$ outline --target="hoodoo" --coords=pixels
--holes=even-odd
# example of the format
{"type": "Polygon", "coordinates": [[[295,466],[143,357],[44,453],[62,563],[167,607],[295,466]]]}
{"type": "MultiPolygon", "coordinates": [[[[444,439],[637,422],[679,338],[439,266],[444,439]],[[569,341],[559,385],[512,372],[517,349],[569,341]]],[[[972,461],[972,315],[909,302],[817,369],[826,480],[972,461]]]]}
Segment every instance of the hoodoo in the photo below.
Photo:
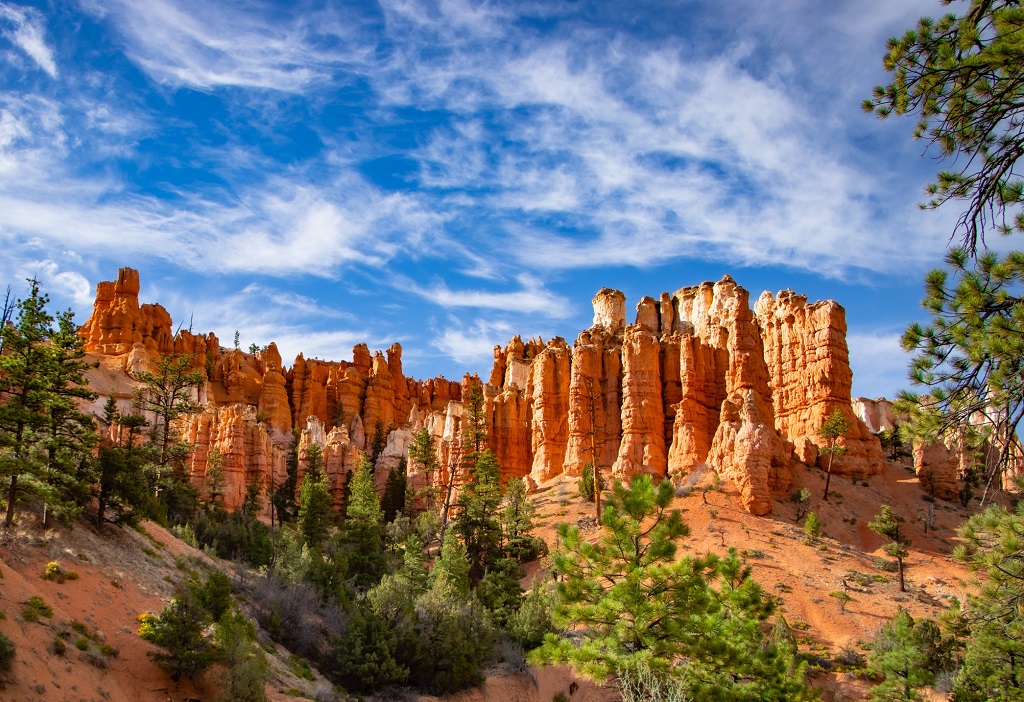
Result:
{"type": "MultiPolygon", "coordinates": [[[[817,432],[826,417],[838,408],[853,426],[845,438],[847,453],[835,461],[834,472],[860,476],[881,472],[884,460],[879,441],[853,412],[844,309],[833,301],[812,303],[792,292],[763,293],[751,308],[748,292],[727,275],[717,283],[707,282],[639,300],[634,324],[627,323],[624,293],[605,287],[593,299],[593,326],[581,332],[571,346],[562,338],[523,341],[519,336],[495,350],[493,367],[483,387],[490,445],[500,463],[502,479],[527,476],[537,484],[562,474],[576,475],[592,460],[607,476],[624,477],[645,473],[682,479],[693,470],[714,470],[752,513],[770,512],[772,495],[789,489],[792,463],[815,464],[822,441],[817,432]]],[[[249,485],[268,487],[283,479],[285,453],[298,427],[300,448],[320,444],[333,488],[338,489],[376,435],[384,447],[377,459],[392,468],[407,451],[413,432],[425,428],[435,436],[442,477],[459,461],[463,395],[472,377],[460,384],[441,377],[420,381],[404,376],[400,344],[373,353],[364,343],[353,348],[351,362],[298,358],[286,368],[274,343],[252,354],[220,347],[215,335],[173,334],[170,315],[159,304],[139,304],[139,274],[125,267],[114,282],[99,283],[93,314],[79,330],[91,355],[120,358],[120,367],[127,372],[143,369],[161,354],[192,354],[207,383],[196,395],[206,410],[182,421],[182,433],[195,447],[190,463],[196,483],[203,484],[208,455],[217,448],[224,462],[224,501],[229,508],[239,506],[249,485]]],[[[118,395],[123,403],[131,394],[130,380],[118,395]]]]}

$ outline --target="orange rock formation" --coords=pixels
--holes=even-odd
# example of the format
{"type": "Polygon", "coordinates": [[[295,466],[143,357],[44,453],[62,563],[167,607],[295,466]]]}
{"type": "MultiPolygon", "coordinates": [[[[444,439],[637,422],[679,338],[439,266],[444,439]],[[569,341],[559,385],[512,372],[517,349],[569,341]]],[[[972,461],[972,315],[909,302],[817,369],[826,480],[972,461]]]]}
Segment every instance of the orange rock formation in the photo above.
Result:
{"type": "MultiPolygon", "coordinates": [[[[627,325],[624,294],[606,287],[594,297],[593,327],[580,333],[572,347],[560,338],[549,340],[513,338],[506,347],[495,347],[494,364],[483,391],[491,446],[502,468],[502,478],[529,476],[535,484],[560,474],[577,475],[590,460],[606,475],[627,476],[642,473],[680,477],[695,469],[713,468],[750,511],[760,514],[771,509],[771,497],[789,488],[791,462],[815,463],[822,441],[816,432],[832,410],[842,410],[853,427],[844,440],[848,453],[834,463],[836,472],[860,476],[880,472],[884,460],[878,440],[851,409],[851,384],[844,308],[831,301],[812,303],[790,291],[762,294],[751,310],[748,293],[727,276],[717,283],[706,283],[639,300],[635,324],[627,325]]],[[[411,475],[410,481],[442,483],[461,455],[464,384],[440,378],[418,381],[404,376],[401,345],[372,353],[364,343],[353,348],[351,361],[324,361],[300,356],[286,369],[274,343],[254,355],[220,347],[214,335],[171,334],[171,317],[161,305],[138,305],[139,273],[122,268],[116,282],[99,283],[93,314],[80,331],[90,353],[116,357],[126,371],[147,368],[163,353],[193,353],[209,377],[199,395],[210,407],[183,423],[183,432],[196,446],[191,465],[201,485],[209,452],[216,447],[224,458],[228,505],[239,505],[248,483],[269,484],[271,472],[283,474],[283,455],[298,427],[300,454],[315,442],[322,448],[335,495],[379,426],[389,433],[377,467],[383,476],[406,456],[414,432],[425,427],[436,439],[440,469],[435,476],[411,475]]],[[[956,487],[956,476],[924,454],[921,459],[942,497],[956,487]]]]}

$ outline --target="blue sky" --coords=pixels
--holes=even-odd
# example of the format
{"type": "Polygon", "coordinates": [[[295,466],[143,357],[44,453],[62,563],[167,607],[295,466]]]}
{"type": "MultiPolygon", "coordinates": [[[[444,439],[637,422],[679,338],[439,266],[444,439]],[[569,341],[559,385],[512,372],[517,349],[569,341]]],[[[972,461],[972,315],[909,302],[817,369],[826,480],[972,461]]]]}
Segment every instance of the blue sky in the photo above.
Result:
{"type": "Polygon", "coordinates": [[[898,348],[899,333],[919,312],[923,272],[939,264],[958,212],[916,208],[938,163],[911,137],[912,119],[878,122],[858,105],[886,75],[880,68],[885,39],[944,9],[936,0],[592,2],[588,0],[506,2],[385,0],[379,3],[156,0],[0,1],[0,280],[16,283],[37,275],[56,304],[88,317],[96,281],[113,279],[120,265],[141,269],[144,301],[158,301],[194,331],[213,331],[228,345],[238,329],[243,347],[277,341],[284,355],[345,359],[358,341],[380,349],[400,340],[407,374],[423,377],[489,371],[492,347],[513,335],[569,338],[591,324],[590,298],[602,286],[623,289],[630,309],[639,298],[730,274],[753,295],[791,287],[813,299],[834,298],[847,308],[856,395],[891,395],[905,384],[906,357],[898,348]]]}

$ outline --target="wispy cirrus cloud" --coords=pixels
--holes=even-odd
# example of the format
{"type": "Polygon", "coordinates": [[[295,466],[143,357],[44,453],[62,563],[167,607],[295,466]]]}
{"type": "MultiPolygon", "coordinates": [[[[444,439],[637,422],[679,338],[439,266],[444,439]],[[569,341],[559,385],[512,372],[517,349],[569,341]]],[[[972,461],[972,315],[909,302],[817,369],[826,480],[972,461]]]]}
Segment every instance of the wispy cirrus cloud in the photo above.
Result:
{"type": "Polygon", "coordinates": [[[496,310],[526,314],[537,314],[550,318],[563,318],[569,315],[570,303],[562,297],[546,289],[541,281],[531,276],[524,274],[516,277],[520,289],[509,291],[497,291],[477,289],[453,289],[440,280],[426,287],[408,279],[395,281],[394,285],[407,290],[445,309],[460,308],[472,308],[496,310]]]}
{"type": "Polygon", "coordinates": [[[0,34],[20,49],[40,68],[52,78],[57,78],[58,70],[52,49],[46,41],[45,22],[43,15],[36,9],[7,3],[0,3],[0,34]]]}
{"type": "Polygon", "coordinates": [[[94,14],[108,19],[122,32],[134,60],[159,82],[202,89],[229,87],[300,92],[308,85],[331,78],[339,64],[356,65],[365,60],[369,47],[360,40],[357,28],[364,21],[355,11],[342,16],[327,9],[312,12],[278,13],[270,5],[256,6],[229,2],[221,3],[163,0],[136,2],[129,0],[114,0],[102,3],[89,1],[86,5],[94,14]]]}

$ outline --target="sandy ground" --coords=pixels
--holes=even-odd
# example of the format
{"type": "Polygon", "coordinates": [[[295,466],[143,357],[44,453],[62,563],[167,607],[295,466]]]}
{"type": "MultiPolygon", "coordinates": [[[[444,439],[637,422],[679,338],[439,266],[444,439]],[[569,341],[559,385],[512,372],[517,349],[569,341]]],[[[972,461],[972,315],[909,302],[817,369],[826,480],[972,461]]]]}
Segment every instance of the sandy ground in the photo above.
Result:
{"type": "MultiPolygon", "coordinates": [[[[824,480],[820,471],[798,468],[794,488],[807,487],[814,493],[809,506],[822,521],[824,537],[809,545],[801,527],[793,522],[793,504],[782,498],[768,517],[753,517],[742,510],[736,497],[723,490],[695,491],[674,501],[692,531],[682,550],[689,553],[724,552],[726,543],[744,552],[764,590],[778,597],[781,609],[801,640],[801,650],[829,659],[846,646],[860,648],[900,606],[916,617],[936,617],[954,598],[964,598],[971,575],[947,557],[956,541],[955,530],[968,513],[957,504],[936,503],[935,530],[923,531],[928,504],[915,477],[894,463],[883,475],[870,478],[867,485],[834,477],[830,502],[821,501],[824,480]],[[873,557],[884,557],[881,539],[866,527],[884,502],[903,516],[912,547],[906,563],[907,593],[899,593],[897,576],[878,567],[873,557]],[[844,611],[830,593],[841,591],[851,598],[844,611]]],[[[214,700],[217,673],[207,674],[205,685],[176,684],[145,656],[152,647],[138,638],[136,616],[145,611],[159,612],[186,572],[214,566],[208,558],[157,526],[146,522],[143,531],[105,529],[102,537],[89,525],[43,531],[36,524],[27,524],[0,545],[0,629],[17,644],[13,683],[0,691],[0,700],[58,702],[121,700],[156,701],[214,700]],[[53,608],[53,616],[34,623],[23,619],[22,610],[31,596],[39,596],[53,608]],[[78,579],[57,583],[40,578],[51,560],[79,574],[78,579]],[[89,634],[81,650],[74,644],[83,637],[71,629],[73,620],[85,625],[89,634]],[[70,634],[63,655],[52,652],[54,638],[70,634]],[[117,656],[103,656],[100,643],[116,648],[117,656]]],[[[432,702],[547,702],[562,691],[574,702],[603,702],[618,699],[612,690],[577,678],[566,668],[547,668],[520,675],[494,670],[483,687],[440,698],[422,697],[432,702]]],[[[556,481],[542,485],[533,496],[539,512],[538,534],[554,546],[556,524],[562,521],[580,525],[589,538],[597,538],[591,507],[575,495],[575,481],[556,481]]],[[[288,671],[288,654],[280,648],[271,659],[272,675],[266,688],[273,700],[315,699],[316,689],[330,687],[322,678],[309,683],[288,671]]],[[[839,674],[821,674],[814,678],[826,701],[863,699],[869,683],[839,674]]],[[[529,567],[523,584],[545,573],[544,560],[529,567]]]]}

